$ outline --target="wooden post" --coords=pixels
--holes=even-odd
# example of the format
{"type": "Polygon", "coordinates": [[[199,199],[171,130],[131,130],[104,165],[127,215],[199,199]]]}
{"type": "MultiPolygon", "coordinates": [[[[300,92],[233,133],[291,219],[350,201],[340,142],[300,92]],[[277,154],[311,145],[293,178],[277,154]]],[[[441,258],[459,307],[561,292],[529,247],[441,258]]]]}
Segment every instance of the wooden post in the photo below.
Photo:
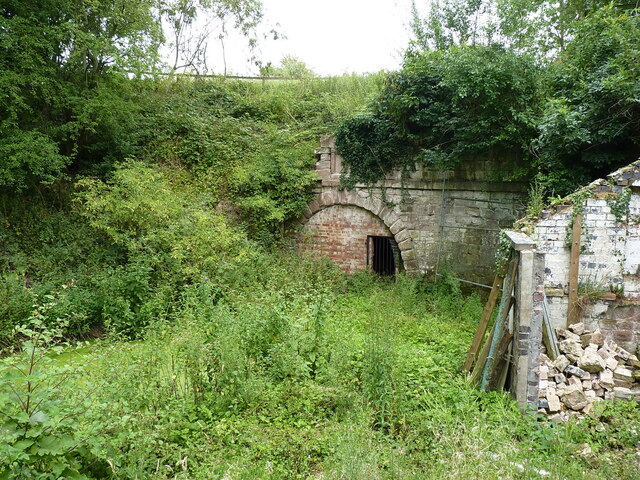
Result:
{"type": "Polygon", "coordinates": [[[463,371],[469,371],[471,368],[478,352],[478,350],[486,332],[486,330],[496,303],[496,301],[502,285],[503,278],[497,275],[494,280],[490,294],[477,329],[470,349],[463,366],[463,371]]]}
{"type": "MultiPolygon", "coordinates": [[[[580,322],[580,309],[578,306],[578,283],[579,273],[580,251],[582,224],[582,213],[578,213],[573,217],[572,239],[569,274],[569,286],[568,309],[567,324],[570,325],[580,322]]],[[[574,204],[574,209],[577,207],[574,204]]]]}

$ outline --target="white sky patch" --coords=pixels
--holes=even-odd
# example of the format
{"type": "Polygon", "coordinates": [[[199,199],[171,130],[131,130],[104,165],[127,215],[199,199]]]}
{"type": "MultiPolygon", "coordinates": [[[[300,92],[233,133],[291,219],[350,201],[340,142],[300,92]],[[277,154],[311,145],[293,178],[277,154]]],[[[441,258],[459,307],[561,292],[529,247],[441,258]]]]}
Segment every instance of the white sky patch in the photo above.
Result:
{"type": "MultiPolygon", "coordinates": [[[[401,63],[402,53],[409,43],[410,0],[263,0],[265,16],[262,29],[280,24],[276,29],[288,38],[277,40],[261,40],[256,55],[263,64],[270,63],[277,66],[284,55],[292,55],[303,61],[316,73],[323,76],[347,73],[363,73],[398,69],[401,63]]],[[[241,35],[233,35],[225,40],[227,74],[254,75],[258,73],[258,68],[247,60],[250,56],[246,40],[241,35]]],[[[209,43],[207,64],[212,73],[224,73],[224,63],[219,40],[212,38],[209,43]]]]}

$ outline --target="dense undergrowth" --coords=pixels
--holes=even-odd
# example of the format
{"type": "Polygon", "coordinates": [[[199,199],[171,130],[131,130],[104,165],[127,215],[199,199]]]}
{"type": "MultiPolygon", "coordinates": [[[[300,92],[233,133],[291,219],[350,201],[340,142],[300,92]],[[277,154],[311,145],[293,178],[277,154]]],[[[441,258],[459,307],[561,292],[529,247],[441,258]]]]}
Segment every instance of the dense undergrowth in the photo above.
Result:
{"type": "Polygon", "coordinates": [[[11,347],[13,327],[20,324],[47,295],[57,299],[47,314],[47,322],[62,316],[69,318],[67,333],[76,336],[87,335],[93,327],[111,329],[135,339],[154,318],[171,310],[186,287],[209,281],[214,299],[252,276],[252,265],[261,261],[261,254],[282,242],[286,222],[298,216],[307,206],[315,179],[313,150],[319,137],[345,116],[360,109],[376,90],[381,78],[375,75],[269,83],[214,81],[172,81],[147,83],[134,80],[122,87],[136,99],[125,103],[119,115],[130,115],[134,126],[127,132],[103,130],[101,135],[116,137],[124,149],[112,148],[109,156],[101,156],[97,140],[94,162],[86,166],[79,158],[72,173],[50,185],[40,185],[18,192],[6,190],[1,195],[0,243],[4,255],[0,258],[0,346],[11,347]]]}
{"type": "Polygon", "coordinates": [[[606,405],[595,417],[558,426],[521,414],[507,394],[479,392],[458,372],[482,306],[478,296],[464,297],[453,281],[431,286],[400,276],[395,283],[382,282],[366,274],[346,278],[328,263],[276,254],[255,267],[253,279],[217,303],[207,282],[184,289],[172,312],[156,318],[141,342],[100,341],[88,347],[55,351],[55,328],[41,329],[41,314],[56,305],[55,298],[38,307],[22,336],[28,340],[22,354],[3,360],[2,377],[21,395],[39,406],[25,409],[6,386],[2,390],[5,418],[0,456],[3,474],[20,478],[70,478],[76,473],[97,478],[210,478],[241,479],[274,478],[391,479],[404,478],[635,478],[638,466],[639,414],[635,401],[606,405]],[[26,378],[10,366],[27,369],[34,345],[38,362],[26,378]],[[38,382],[27,397],[27,378],[38,382]],[[41,358],[39,346],[48,348],[49,354],[41,358]]]}
{"type": "MultiPolygon", "coordinates": [[[[466,154],[469,140],[488,148],[516,147],[532,124],[513,105],[526,106],[538,93],[532,82],[515,84],[498,63],[470,79],[466,62],[434,64],[441,52],[415,56],[415,69],[389,76],[375,75],[274,82],[243,82],[145,78],[141,70],[158,66],[154,45],[124,55],[138,33],[155,38],[154,2],[122,2],[140,15],[122,15],[112,2],[98,1],[87,12],[68,1],[34,3],[10,1],[0,9],[1,65],[0,134],[0,478],[392,479],[403,478],[637,478],[640,414],[634,401],[604,405],[591,418],[556,426],[532,415],[522,415],[507,394],[477,392],[458,371],[482,309],[478,296],[463,296],[451,278],[434,285],[399,275],[392,284],[364,274],[347,277],[325,260],[298,257],[286,244],[286,226],[306,208],[316,180],[312,170],[318,137],[330,133],[376,98],[389,98],[386,113],[403,116],[402,107],[419,107],[409,121],[416,149],[434,121],[462,142],[453,154],[466,154]],[[437,111],[459,80],[486,82],[487,99],[518,100],[496,110],[459,89],[455,116],[437,111]],[[419,102],[389,88],[415,73],[421,86],[419,102]],[[434,66],[449,81],[422,82],[434,66]],[[104,37],[101,27],[116,19],[111,37],[104,37]],[[481,124],[466,121],[479,112],[481,124]]],[[[397,155],[398,138],[387,135],[390,122],[366,123],[381,141],[378,155],[397,155]]],[[[622,65],[635,54],[636,16],[622,16],[618,23],[626,28],[622,65]]],[[[567,131],[583,144],[592,141],[576,120],[567,131]]],[[[634,96],[628,94],[620,117],[635,112],[634,96]]],[[[375,176],[389,166],[368,164],[361,171],[375,176]]],[[[510,53],[511,74],[521,73],[521,61],[510,53]]],[[[636,92],[631,70],[621,91],[636,92]]],[[[550,130],[577,112],[565,108],[550,130]]],[[[627,135],[615,124],[600,137],[627,135]]],[[[462,58],[477,66],[476,48],[462,58]]]]}

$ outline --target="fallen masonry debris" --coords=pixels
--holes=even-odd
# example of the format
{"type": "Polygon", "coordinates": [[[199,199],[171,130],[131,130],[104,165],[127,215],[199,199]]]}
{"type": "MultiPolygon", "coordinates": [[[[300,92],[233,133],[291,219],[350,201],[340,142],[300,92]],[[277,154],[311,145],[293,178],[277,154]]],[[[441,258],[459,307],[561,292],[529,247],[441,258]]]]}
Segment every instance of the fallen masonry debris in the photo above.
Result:
{"type": "Polygon", "coordinates": [[[561,421],[580,414],[588,414],[595,403],[603,400],[626,399],[636,399],[640,401],[640,363],[637,356],[608,340],[604,340],[600,331],[587,331],[583,323],[579,323],[569,326],[568,330],[556,329],[560,342],[560,351],[565,352],[553,361],[544,353],[541,354],[538,370],[540,382],[538,411],[547,415],[554,421],[561,421]]]}

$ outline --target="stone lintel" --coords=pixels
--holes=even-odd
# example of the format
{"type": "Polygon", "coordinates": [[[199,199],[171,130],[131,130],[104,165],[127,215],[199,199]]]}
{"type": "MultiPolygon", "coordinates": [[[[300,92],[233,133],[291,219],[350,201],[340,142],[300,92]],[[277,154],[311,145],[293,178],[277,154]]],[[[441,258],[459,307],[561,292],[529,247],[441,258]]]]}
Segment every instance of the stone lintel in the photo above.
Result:
{"type": "Polygon", "coordinates": [[[517,251],[532,250],[536,248],[536,243],[527,235],[525,233],[511,230],[505,231],[505,233],[510,240],[514,249],[517,251]]]}

